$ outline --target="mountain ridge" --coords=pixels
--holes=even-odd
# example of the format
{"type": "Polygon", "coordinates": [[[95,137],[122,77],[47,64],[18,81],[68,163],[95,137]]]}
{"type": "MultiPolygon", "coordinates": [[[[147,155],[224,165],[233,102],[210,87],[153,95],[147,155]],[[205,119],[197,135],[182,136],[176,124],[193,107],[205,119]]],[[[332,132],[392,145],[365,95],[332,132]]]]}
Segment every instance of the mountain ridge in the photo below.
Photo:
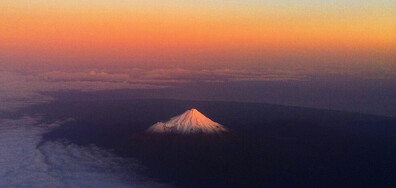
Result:
{"type": "Polygon", "coordinates": [[[211,120],[194,108],[189,110],[178,116],[173,117],[169,121],[165,122],[159,122],[153,125],[146,130],[146,132],[151,133],[165,133],[188,134],[195,134],[199,133],[208,134],[215,134],[219,133],[228,132],[228,130],[224,127],[218,123],[211,120]]]}

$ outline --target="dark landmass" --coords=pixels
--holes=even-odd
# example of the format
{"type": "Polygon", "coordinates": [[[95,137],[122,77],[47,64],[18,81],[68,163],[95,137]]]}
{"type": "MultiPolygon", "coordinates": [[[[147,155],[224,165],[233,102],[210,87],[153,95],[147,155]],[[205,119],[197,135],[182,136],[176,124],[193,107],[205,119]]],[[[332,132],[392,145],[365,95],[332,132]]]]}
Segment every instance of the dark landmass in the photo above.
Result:
{"type": "Polygon", "coordinates": [[[59,99],[51,103],[36,105],[23,110],[19,113],[44,114],[44,121],[50,122],[70,118],[76,120],[67,123],[43,136],[43,141],[67,140],[71,143],[82,145],[93,144],[112,151],[117,155],[127,158],[135,158],[148,168],[143,172],[148,176],[178,187],[391,187],[396,184],[396,119],[394,118],[354,113],[267,104],[224,102],[138,99],[134,100],[75,100],[59,99]],[[194,107],[213,120],[232,130],[232,134],[219,137],[209,136],[145,135],[144,130],[158,121],[163,121],[194,107]]]}

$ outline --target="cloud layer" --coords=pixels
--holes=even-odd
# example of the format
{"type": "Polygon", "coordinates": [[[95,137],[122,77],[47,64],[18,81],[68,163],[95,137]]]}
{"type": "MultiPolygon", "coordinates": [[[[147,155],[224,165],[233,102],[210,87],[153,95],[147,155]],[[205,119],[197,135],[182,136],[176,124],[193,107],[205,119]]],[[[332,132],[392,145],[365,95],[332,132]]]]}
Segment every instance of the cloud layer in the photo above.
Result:
{"type": "Polygon", "coordinates": [[[51,101],[50,97],[43,95],[43,92],[71,90],[88,91],[120,89],[153,89],[178,87],[182,87],[191,83],[219,83],[242,82],[295,81],[300,82],[305,81],[309,81],[316,77],[321,76],[331,78],[336,78],[339,76],[354,76],[358,78],[371,79],[382,79],[395,78],[396,74],[391,71],[381,70],[371,71],[367,72],[363,67],[361,70],[353,70],[338,68],[324,68],[320,70],[294,69],[209,69],[187,69],[179,68],[149,69],[112,67],[114,68],[80,68],[76,69],[68,68],[54,68],[40,69],[36,68],[14,69],[0,69],[0,104],[0,113],[3,111],[11,111],[26,105],[51,101]]]}
{"type": "Polygon", "coordinates": [[[208,70],[196,70],[176,68],[172,69],[105,69],[62,70],[58,69],[50,70],[41,70],[37,69],[23,70],[0,70],[0,104],[1,102],[0,112],[14,110],[22,106],[31,104],[51,101],[51,98],[42,94],[42,92],[53,91],[71,90],[88,91],[118,89],[154,89],[171,87],[175,87],[193,82],[225,82],[248,81],[263,81],[286,80],[297,80],[301,81],[307,79],[307,76],[297,72],[253,70],[220,69],[208,70]]]}
{"type": "Polygon", "coordinates": [[[124,159],[117,157],[112,154],[94,146],[88,147],[84,147],[71,144],[65,144],[58,142],[49,142],[39,145],[41,138],[41,134],[55,126],[59,126],[62,122],[56,122],[49,125],[45,124],[37,125],[38,118],[26,117],[16,120],[4,119],[0,120],[0,187],[132,187],[161,187],[164,186],[146,178],[141,177],[135,172],[142,168],[138,163],[130,160],[127,164],[124,159]]]}

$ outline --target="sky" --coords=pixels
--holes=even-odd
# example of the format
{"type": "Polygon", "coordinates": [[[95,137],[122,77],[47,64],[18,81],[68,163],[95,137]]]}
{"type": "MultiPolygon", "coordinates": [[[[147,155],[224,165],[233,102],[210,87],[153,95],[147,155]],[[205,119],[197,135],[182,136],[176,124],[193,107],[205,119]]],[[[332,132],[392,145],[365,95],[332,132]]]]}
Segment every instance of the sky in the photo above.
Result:
{"type": "Polygon", "coordinates": [[[391,0],[315,1],[311,0],[295,1],[262,1],[254,0],[240,1],[206,0],[201,1],[181,0],[174,1],[164,0],[160,1],[88,0],[77,1],[43,0],[30,1],[26,0],[2,0],[0,4],[0,48],[1,62],[5,64],[41,65],[106,66],[173,67],[177,66],[198,68],[225,67],[251,68],[272,66],[281,67],[308,67],[326,65],[343,64],[354,67],[369,66],[374,68],[383,67],[394,67],[396,50],[396,2],[391,0]]]}
{"type": "Polygon", "coordinates": [[[246,0],[242,1],[230,0],[157,0],[138,1],[134,0],[1,0],[0,8],[0,110],[48,100],[48,96],[43,96],[43,92],[72,90],[89,91],[124,89],[146,89],[183,88],[185,92],[170,92],[168,96],[189,99],[231,100],[264,102],[381,114],[395,116],[396,92],[396,0],[302,0],[298,1],[280,0],[246,0]]]}
{"type": "MultiPolygon", "coordinates": [[[[35,185],[42,187],[58,187],[78,185],[93,186],[98,184],[125,186],[125,169],[117,169],[119,159],[96,147],[83,147],[60,143],[49,143],[38,147],[41,134],[65,122],[60,120],[48,125],[40,124],[40,117],[25,116],[18,120],[1,118],[32,104],[47,103],[62,97],[80,100],[140,98],[165,98],[195,100],[259,102],[356,112],[396,117],[396,0],[173,0],[0,0],[0,148],[7,148],[0,153],[0,176],[0,188],[5,184],[14,186],[35,185]],[[108,174],[109,168],[114,174],[108,174]]],[[[158,182],[137,175],[134,179],[136,186],[159,187],[158,182]]],[[[139,164],[133,164],[132,170],[138,172],[139,164]]]]}

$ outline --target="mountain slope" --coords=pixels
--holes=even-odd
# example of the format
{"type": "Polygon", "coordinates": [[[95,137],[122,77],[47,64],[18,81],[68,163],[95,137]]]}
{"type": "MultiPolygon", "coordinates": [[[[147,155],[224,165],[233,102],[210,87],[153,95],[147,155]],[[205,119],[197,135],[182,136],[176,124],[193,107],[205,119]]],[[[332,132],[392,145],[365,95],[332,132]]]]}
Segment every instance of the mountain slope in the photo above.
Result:
{"type": "Polygon", "coordinates": [[[164,122],[159,122],[151,126],[147,131],[153,133],[166,133],[187,134],[194,134],[199,133],[210,134],[226,132],[228,130],[218,123],[214,122],[195,109],[191,109],[180,115],[172,118],[168,122],[162,123],[164,122]]]}

